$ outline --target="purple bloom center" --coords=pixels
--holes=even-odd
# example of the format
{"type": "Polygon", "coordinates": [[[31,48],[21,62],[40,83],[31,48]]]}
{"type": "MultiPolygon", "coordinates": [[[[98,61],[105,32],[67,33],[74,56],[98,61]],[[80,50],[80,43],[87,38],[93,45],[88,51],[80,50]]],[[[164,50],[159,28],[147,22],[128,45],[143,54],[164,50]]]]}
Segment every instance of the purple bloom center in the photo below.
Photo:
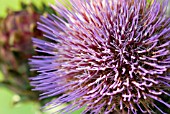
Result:
{"type": "Polygon", "coordinates": [[[37,47],[38,52],[47,54],[47,56],[34,56],[30,63],[33,65],[33,69],[40,73],[38,76],[33,78],[31,84],[35,86],[35,90],[42,91],[41,98],[49,98],[47,97],[61,95],[46,105],[49,106],[55,107],[65,103],[73,101],[71,104],[59,111],[62,113],[69,113],[82,107],[86,106],[84,113],[90,112],[96,114],[101,113],[105,113],[105,114],[117,112],[122,113],[135,113],[139,112],[146,113],[151,113],[151,107],[163,112],[155,103],[156,100],[170,109],[170,104],[166,103],[161,97],[161,95],[165,95],[169,96],[168,90],[169,88],[170,76],[169,72],[170,68],[170,53],[169,48],[170,40],[170,19],[165,14],[167,1],[164,1],[162,4],[156,0],[150,3],[145,0],[134,0],[130,1],[122,0],[116,2],[115,0],[95,0],[77,1],[71,0],[72,7],[70,11],[57,2],[57,6],[52,6],[64,19],[53,15],[46,18],[42,17],[42,23],[39,23],[39,29],[43,31],[49,40],[45,41],[33,39],[33,41],[37,47]]]}

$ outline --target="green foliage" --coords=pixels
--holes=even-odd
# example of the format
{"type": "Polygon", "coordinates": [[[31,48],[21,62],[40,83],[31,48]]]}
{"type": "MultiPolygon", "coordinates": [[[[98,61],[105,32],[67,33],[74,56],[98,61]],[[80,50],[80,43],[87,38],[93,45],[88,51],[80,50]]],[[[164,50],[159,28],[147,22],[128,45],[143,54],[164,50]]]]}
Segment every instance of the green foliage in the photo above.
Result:
{"type": "Polygon", "coordinates": [[[26,4],[33,3],[37,5],[35,6],[42,7],[41,4],[42,3],[44,3],[48,5],[49,4],[51,4],[55,2],[55,0],[0,0],[0,9],[1,13],[0,11],[0,17],[5,17],[7,14],[7,10],[5,9],[9,8],[16,11],[20,10],[22,8],[20,4],[21,2],[28,3],[26,4]]]}
{"type": "Polygon", "coordinates": [[[0,87],[0,102],[1,100],[0,105],[0,114],[42,114],[38,109],[40,108],[38,104],[34,102],[29,102],[19,103],[15,105],[15,102],[20,99],[20,97],[12,92],[5,88],[0,87]]]}

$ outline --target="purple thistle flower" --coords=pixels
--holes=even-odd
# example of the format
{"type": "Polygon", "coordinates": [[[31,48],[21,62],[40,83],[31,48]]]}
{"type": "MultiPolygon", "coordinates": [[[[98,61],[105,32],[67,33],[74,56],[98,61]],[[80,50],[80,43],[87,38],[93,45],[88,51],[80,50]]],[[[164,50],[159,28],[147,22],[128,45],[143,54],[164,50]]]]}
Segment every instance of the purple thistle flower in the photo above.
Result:
{"type": "Polygon", "coordinates": [[[67,10],[65,7],[58,3],[57,6],[52,6],[63,18],[53,15],[46,18],[42,17],[42,23],[39,23],[39,29],[43,31],[48,39],[48,41],[33,39],[34,43],[37,47],[36,51],[42,53],[42,56],[34,56],[30,63],[34,67],[31,69],[39,72],[38,76],[31,79],[31,84],[35,86],[35,90],[42,91],[41,99],[59,95],[60,96],[44,106],[46,107],[50,106],[50,108],[56,107],[68,102],[72,103],[57,112],[64,113],[71,113],[71,112],[85,106],[84,114],[88,112],[97,114],[102,113],[107,114],[116,112],[121,113],[153,113],[152,109],[156,109],[163,113],[165,113],[157,105],[156,103],[160,103],[169,109],[170,105],[161,96],[170,96],[169,92],[170,84],[170,46],[170,18],[165,15],[166,14],[167,0],[162,3],[155,0],[151,3],[147,2],[147,0],[91,0],[71,0],[71,10],[67,10]]]}

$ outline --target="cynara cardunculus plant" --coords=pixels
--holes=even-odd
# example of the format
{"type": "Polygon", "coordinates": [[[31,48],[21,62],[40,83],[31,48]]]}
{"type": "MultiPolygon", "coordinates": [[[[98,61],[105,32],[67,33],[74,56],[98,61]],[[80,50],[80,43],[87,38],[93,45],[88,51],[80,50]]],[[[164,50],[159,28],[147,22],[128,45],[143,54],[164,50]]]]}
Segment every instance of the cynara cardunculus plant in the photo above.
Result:
{"type": "Polygon", "coordinates": [[[68,102],[72,102],[67,106],[57,112],[62,113],[69,113],[82,107],[86,107],[83,114],[91,113],[92,114],[115,114],[119,113],[123,114],[140,113],[153,113],[157,110],[160,113],[164,113],[168,110],[163,110],[160,105],[167,107],[163,109],[170,109],[170,103],[166,100],[169,98],[170,80],[170,18],[165,15],[166,14],[167,0],[160,2],[157,0],[152,0],[151,2],[147,2],[147,0],[84,0],[71,0],[72,6],[70,11],[57,2],[57,6],[52,6],[66,20],[54,15],[49,16],[46,18],[42,18],[42,23],[39,23],[39,28],[45,33],[44,36],[47,37],[48,41],[33,39],[37,52],[42,53],[42,56],[34,56],[30,63],[32,66],[32,70],[35,70],[39,72],[38,76],[31,79],[31,84],[35,86],[35,90],[42,91],[41,99],[59,95],[61,96],[48,103],[45,107],[50,108],[56,107],[68,102]]]}

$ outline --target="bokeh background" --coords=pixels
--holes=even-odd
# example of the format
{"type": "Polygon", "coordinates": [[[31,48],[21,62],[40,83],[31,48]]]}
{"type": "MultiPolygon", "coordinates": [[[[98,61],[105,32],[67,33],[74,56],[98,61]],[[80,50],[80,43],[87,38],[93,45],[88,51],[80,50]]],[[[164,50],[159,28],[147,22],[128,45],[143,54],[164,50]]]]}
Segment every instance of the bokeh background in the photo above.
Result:
{"type": "MultiPolygon", "coordinates": [[[[49,113],[53,111],[49,111],[45,112],[40,111],[40,106],[41,108],[42,103],[27,100],[23,102],[22,101],[20,95],[16,94],[16,92],[10,90],[8,87],[1,83],[2,82],[4,81],[4,76],[1,70],[0,71],[0,114],[51,114],[49,113]]],[[[35,5],[38,9],[43,9],[42,3],[46,5],[47,6],[50,4],[54,4],[55,2],[55,0],[0,0],[0,19],[6,18],[8,14],[9,10],[12,11],[20,11],[22,10],[21,3],[22,2],[26,4],[30,4],[31,3],[35,5]]],[[[80,114],[82,110],[82,109],[75,112],[72,113],[74,114],[80,114]]],[[[46,13],[48,13],[50,11],[47,9],[46,13]]],[[[0,41],[2,38],[3,37],[0,37],[0,41]]],[[[62,2],[62,0],[58,0],[61,2],[62,2]]],[[[58,107],[58,109],[60,108],[62,107],[58,107]]],[[[1,54],[0,57],[2,56],[1,54]]],[[[0,48],[2,48],[1,46],[0,48]]],[[[24,84],[23,86],[25,86],[24,84]]]]}

